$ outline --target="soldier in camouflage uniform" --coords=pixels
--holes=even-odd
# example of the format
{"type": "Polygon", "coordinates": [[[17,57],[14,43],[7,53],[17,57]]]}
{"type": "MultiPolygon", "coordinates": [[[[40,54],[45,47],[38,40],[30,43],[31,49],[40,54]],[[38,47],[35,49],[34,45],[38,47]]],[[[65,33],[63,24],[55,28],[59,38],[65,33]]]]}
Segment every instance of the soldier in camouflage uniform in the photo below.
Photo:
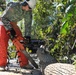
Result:
{"type": "MultiPolygon", "coordinates": [[[[20,30],[18,26],[17,27],[17,22],[23,19],[24,18],[26,26],[27,25],[29,25],[31,21],[32,17],[31,16],[31,11],[33,10],[30,10],[34,8],[36,4],[36,0],[25,0],[24,2],[20,3],[15,3],[13,2],[8,4],[6,8],[6,9],[1,17],[0,22],[0,67],[5,67],[7,64],[7,53],[8,41],[10,38],[11,37],[14,37],[12,38],[16,37],[17,38],[18,36],[19,40],[19,41],[24,39],[20,30]],[[11,36],[9,37],[9,35],[6,33],[9,31],[11,36]]],[[[17,55],[18,55],[19,58],[18,58],[20,65],[20,67],[31,68],[28,63],[28,60],[25,56],[21,51],[18,51],[17,55]]]]}

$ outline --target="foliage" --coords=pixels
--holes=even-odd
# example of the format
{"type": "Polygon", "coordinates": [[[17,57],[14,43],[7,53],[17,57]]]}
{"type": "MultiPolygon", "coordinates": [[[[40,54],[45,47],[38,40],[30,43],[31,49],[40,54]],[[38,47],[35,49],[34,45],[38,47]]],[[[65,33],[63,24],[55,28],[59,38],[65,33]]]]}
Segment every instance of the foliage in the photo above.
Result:
{"type": "Polygon", "coordinates": [[[6,6],[6,4],[5,0],[0,0],[0,11],[4,10],[6,6]]]}
{"type": "Polygon", "coordinates": [[[8,55],[10,59],[15,58],[16,58],[16,49],[12,42],[11,41],[10,39],[9,41],[8,51],[8,55]]]}
{"type": "MultiPolygon", "coordinates": [[[[75,2],[68,2],[70,3],[69,6],[67,2],[66,5],[68,5],[66,9],[65,10],[64,17],[62,19],[62,24],[61,28],[60,33],[58,36],[58,39],[53,49],[55,50],[57,50],[59,51],[59,55],[62,56],[63,58],[64,55],[69,56],[70,56],[70,54],[73,49],[72,50],[72,45],[73,45],[75,40],[75,36],[76,30],[75,31],[76,26],[75,22],[76,18],[75,14],[76,16],[76,11],[75,13],[76,9],[76,5],[75,2]],[[59,46],[59,44],[60,44],[60,45],[59,46]],[[54,49],[54,48],[55,48],[56,49],[54,49]],[[61,54],[62,54],[63,55],[61,55],[61,54]]],[[[75,45],[74,48],[76,48],[75,45]]],[[[56,52],[57,51],[55,51],[55,52],[56,52]]]]}
{"type": "Polygon", "coordinates": [[[74,0],[51,0],[53,1],[47,0],[49,1],[43,0],[39,0],[35,10],[34,11],[34,25],[33,23],[34,30],[32,34],[36,37],[35,38],[41,39],[39,38],[42,38],[48,40],[52,41],[51,42],[50,44],[49,42],[50,48],[50,52],[54,57],[55,55],[56,60],[57,58],[59,62],[60,58],[62,59],[65,56],[69,57],[68,58],[69,61],[70,54],[76,46],[74,44],[74,48],[73,46],[74,42],[76,38],[75,39],[76,32],[75,27],[76,29],[76,23],[75,25],[76,17],[76,1],[74,0]]]}

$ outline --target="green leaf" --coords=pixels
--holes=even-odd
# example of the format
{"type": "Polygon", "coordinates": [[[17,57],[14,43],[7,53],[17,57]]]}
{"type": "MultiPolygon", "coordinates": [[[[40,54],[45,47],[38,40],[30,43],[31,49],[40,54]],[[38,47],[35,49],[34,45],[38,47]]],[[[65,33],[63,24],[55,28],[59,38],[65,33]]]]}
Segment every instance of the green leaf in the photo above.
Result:
{"type": "Polygon", "coordinates": [[[69,28],[68,23],[69,22],[64,22],[60,32],[60,34],[67,34],[68,30],[68,26],[69,28]]]}

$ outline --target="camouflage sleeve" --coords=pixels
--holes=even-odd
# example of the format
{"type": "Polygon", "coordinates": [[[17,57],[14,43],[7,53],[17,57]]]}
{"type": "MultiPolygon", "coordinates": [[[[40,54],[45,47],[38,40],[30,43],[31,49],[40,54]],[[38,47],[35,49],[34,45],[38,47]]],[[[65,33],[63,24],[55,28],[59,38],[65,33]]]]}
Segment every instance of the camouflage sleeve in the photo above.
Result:
{"type": "MultiPolygon", "coordinates": [[[[12,27],[10,23],[10,20],[6,17],[7,15],[7,13],[8,15],[10,10],[11,12],[11,5],[7,5],[5,10],[2,16],[1,15],[2,21],[4,24],[4,28],[5,26],[6,30],[10,30],[12,27]]],[[[11,4],[11,3],[10,2],[10,4],[11,4]]]]}
{"type": "Polygon", "coordinates": [[[24,20],[25,28],[25,34],[23,35],[27,36],[31,36],[31,30],[32,18],[32,10],[27,12],[26,12],[24,20]]]}

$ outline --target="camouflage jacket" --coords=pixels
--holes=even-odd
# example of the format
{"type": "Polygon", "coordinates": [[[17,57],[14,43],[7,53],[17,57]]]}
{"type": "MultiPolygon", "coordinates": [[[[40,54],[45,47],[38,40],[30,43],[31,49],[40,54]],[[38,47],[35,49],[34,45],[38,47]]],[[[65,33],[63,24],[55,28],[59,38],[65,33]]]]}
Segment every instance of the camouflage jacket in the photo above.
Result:
{"type": "MultiPolygon", "coordinates": [[[[29,30],[31,29],[32,15],[32,11],[28,11],[22,10],[22,6],[21,3],[17,2],[16,3],[14,2],[10,3],[9,3],[6,8],[2,16],[1,15],[2,19],[3,23],[4,23],[6,28],[8,28],[6,27],[11,25],[9,25],[9,21],[13,22],[17,22],[23,19],[24,18],[25,23],[24,21],[25,25],[25,27],[28,27],[25,29],[29,30]],[[28,28],[29,28],[30,29],[28,29],[28,28]]],[[[25,31],[29,33],[26,34],[28,35],[31,33],[29,31],[25,31]]],[[[10,28],[11,27],[9,27],[9,28],[10,28]]]]}

